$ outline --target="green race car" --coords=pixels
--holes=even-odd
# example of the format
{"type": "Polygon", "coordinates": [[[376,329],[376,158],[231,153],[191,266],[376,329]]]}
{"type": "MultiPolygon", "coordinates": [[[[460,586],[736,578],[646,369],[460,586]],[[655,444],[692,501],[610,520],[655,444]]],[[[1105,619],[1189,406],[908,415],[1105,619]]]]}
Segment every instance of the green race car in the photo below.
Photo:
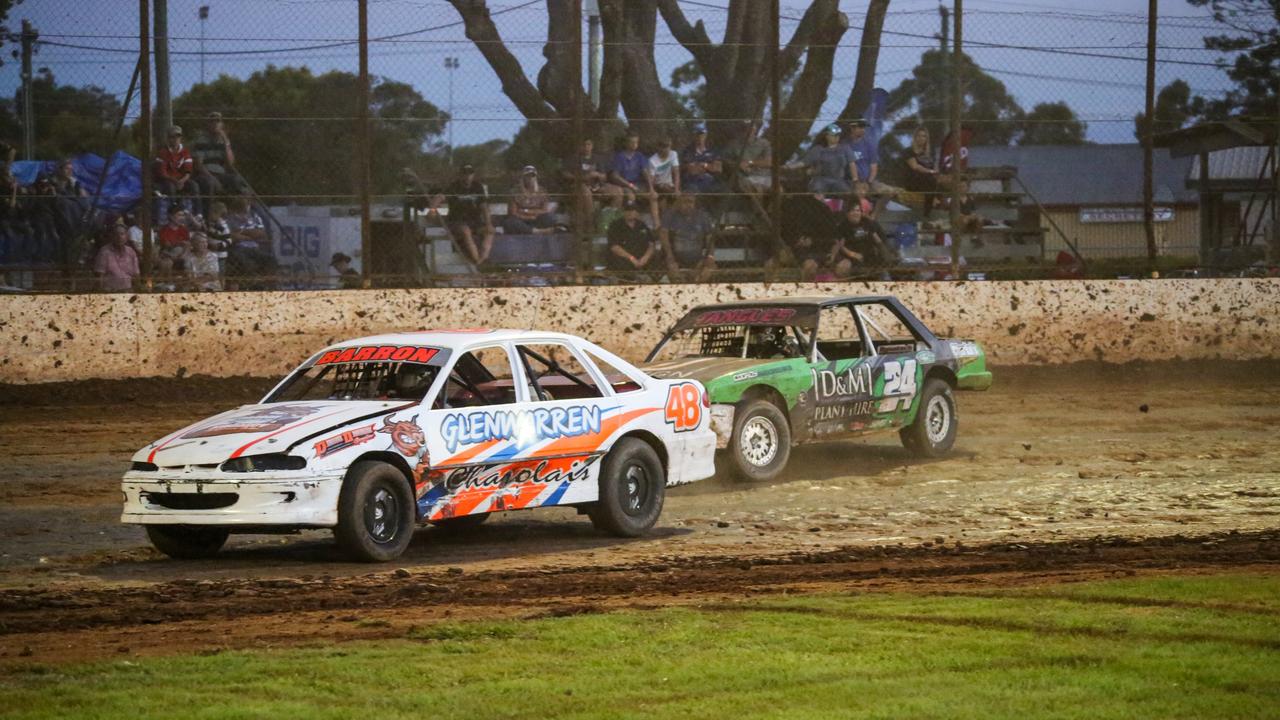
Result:
{"type": "Polygon", "coordinates": [[[768,480],[784,469],[793,444],[823,441],[896,428],[907,449],[931,457],[947,453],[954,444],[959,423],[953,390],[985,390],[993,383],[982,348],[974,341],[939,339],[895,297],[885,296],[800,297],[706,305],[693,308],[671,328],[646,359],[645,371],[658,378],[689,378],[701,381],[710,393],[713,430],[718,434],[717,448],[727,449],[730,469],[744,480],[768,480]]]}

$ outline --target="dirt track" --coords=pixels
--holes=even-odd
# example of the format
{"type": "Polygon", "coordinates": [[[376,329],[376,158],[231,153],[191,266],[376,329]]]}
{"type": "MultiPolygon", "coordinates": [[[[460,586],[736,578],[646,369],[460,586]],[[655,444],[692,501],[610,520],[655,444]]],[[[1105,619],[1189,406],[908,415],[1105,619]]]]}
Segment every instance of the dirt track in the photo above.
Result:
{"type": "Polygon", "coordinates": [[[32,661],[96,657],[126,646],[130,652],[304,642],[309,639],[384,636],[402,624],[464,613],[507,616],[730,597],[763,590],[1043,582],[1128,572],[1256,563],[1270,570],[1280,566],[1280,442],[1280,362],[1171,364],[998,370],[995,390],[960,395],[961,435],[954,456],[931,464],[912,460],[892,436],[799,449],[788,474],[777,482],[749,488],[716,479],[670,492],[659,531],[633,543],[600,537],[570,511],[552,510],[505,516],[464,538],[423,529],[405,557],[392,568],[341,563],[326,533],[235,538],[222,558],[208,563],[168,562],[146,547],[141,531],[118,524],[118,477],[132,452],[151,438],[262,391],[262,381],[182,380],[0,389],[0,427],[6,440],[0,472],[0,665],[12,663],[29,647],[32,661]],[[1203,536],[1228,530],[1242,533],[1205,546],[1203,536]],[[1195,536],[1188,542],[1135,540],[1195,536]]]}

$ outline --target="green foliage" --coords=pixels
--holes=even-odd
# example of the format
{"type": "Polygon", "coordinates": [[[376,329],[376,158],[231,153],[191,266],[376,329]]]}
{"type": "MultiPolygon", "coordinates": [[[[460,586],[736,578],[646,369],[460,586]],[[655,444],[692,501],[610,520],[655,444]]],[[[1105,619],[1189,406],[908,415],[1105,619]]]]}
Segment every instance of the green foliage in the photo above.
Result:
{"type": "Polygon", "coordinates": [[[1197,98],[1196,114],[1208,119],[1241,118],[1254,121],[1274,123],[1280,108],[1280,0],[1187,0],[1192,6],[1209,8],[1217,22],[1222,24],[1224,33],[1204,37],[1205,48],[1235,56],[1222,64],[1227,76],[1238,85],[1219,98],[1197,98]]]}
{"type": "MultiPolygon", "coordinates": [[[[310,196],[353,196],[356,191],[356,146],[359,88],[357,75],[335,71],[316,76],[307,68],[271,66],[243,80],[225,75],[209,83],[196,85],[173,101],[174,120],[184,127],[190,141],[212,111],[221,112],[226,120],[239,170],[260,193],[305,201],[310,196]]],[[[408,84],[375,78],[371,90],[371,174],[375,194],[400,192],[400,170],[424,162],[426,157],[439,150],[438,140],[449,118],[408,84]]]]}
{"type": "MultiPolygon", "coordinates": [[[[922,123],[928,129],[935,145],[944,137],[951,113],[947,100],[950,95],[952,79],[949,54],[933,49],[925,52],[910,76],[889,93],[886,116],[899,118],[892,128],[892,134],[904,138],[897,141],[900,148],[909,144],[909,135],[922,123]]],[[[966,90],[962,111],[964,126],[974,130],[972,145],[1009,145],[1023,129],[1024,112],[1002,82],[981,70],[968,55],[961,55],[966,90]]]]}
{"type": "MultiPolygon", "coordinates": [[[[120,119],[121,104],[114,96],[97,86],[74,87],[60,84],[48,69],[42,67],[32,80],[32,95],[36,119],[35,154],[36,159],[53,159],[90,151],[106,157],[120,147],[113,132],[120,119]]],[[[21,136],[20,118],[24,92],[20,86],[12,98],[0,101],[0,138],[15,143],[21,136]]]]}
{"type": "MultiPolygon", "coordinates": [[[[1178,79],[1163,87],[1156,96],[1154,111],[1155,122],[1154,133],[1159,134],[1180,129],[1202,109],[1192,97],[1190,87],[1185,81],[1178,79]]],[[[1140,112],[1134,117],[1135,129],[1135,136],[1139,141],[1143,140],[1146,127],[1146,114],[1140,112]]]]}
{"type": "Polygon", "coordinates": [[[936,717],[959,718],[1260,718],[1280,715],[1280,687],[1275,682],[1275,651],[1280,642],[1280,578],[1263,574],[1148,578],[987,590],[957,588],[947,594],[865,593],[853,595],[790,597],[655,611],[588,615],[530,621],[452,623],[411,629],[403,640],[286,650],[122,660],[86,666],[31,666],[0,677],[0,690],[10,717],[171,718],[179,707],[184,718],[347,718],[374,710],[379,718],[470,717],[548,718],[936,717]]]}
{"type": "Polygon", "coordinates": [[[1018,145],[1080,145],[1086,143],[1086,124],[1078,119],[1073,110],[1064,102],[1040,103],[1034,106],[1024,119],[1022,132],[1018,140],[1018,145]]]}

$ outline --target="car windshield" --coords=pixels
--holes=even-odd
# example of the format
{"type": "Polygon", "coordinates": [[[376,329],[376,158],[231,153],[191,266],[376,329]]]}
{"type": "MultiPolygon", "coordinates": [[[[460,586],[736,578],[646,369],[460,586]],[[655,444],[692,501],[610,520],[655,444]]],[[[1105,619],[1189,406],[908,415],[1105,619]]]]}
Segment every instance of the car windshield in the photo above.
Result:
{"type": "Polygon", "coordinates": [[[422,400],[439,373],[448,354],[435,348],[414,348],[387,346],[372,348],[359,347],[326,352],[296,371],[263,402],[270,403],[317,400],[359,401],[368,400],[422,400]],[[378,358],[357,361],[357,357],[378,358]]]}

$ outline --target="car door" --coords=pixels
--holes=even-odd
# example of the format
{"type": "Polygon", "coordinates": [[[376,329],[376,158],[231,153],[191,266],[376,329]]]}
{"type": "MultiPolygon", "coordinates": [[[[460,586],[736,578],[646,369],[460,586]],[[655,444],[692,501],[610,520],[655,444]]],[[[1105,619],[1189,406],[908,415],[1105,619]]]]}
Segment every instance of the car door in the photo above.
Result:
{"type": "Polygon", "coordinates": [[[851,304],[827,305],[819,311],[816,333],[817,339],[810,358],[811,387],[800,398],[793,420],[798,441],[829,439],[858,432],[862,429],[874,403],[873,386],[874,355],[866,352],[866,345],[857,315],[851,304]]]}
{"type": "Polygon", "coordinates": [[[902,427],[912,420],[914,406],[923,383],[923,368],[916,357],[924,342],[890,304],[882,302],[858,303],[854,308],[863,339],[863,350],[872,386],[872,401],[858,408],[858,421],[868,430],[890,427],[902,427]]]}
{"type": "Polygon", "coordinates": [[[526,479],[521,463],[527,455],[522,438],[528,434],[531,421],[522,410],[530,395],[518,367],[513,344],[507,343],[475,346],[457,354],[444,377],[440,379],[422,420],[428,454],[422,461],[429,467],[428,474],[418,480],[417,494],[420,517],[426,520],[439,520],[466,515],[514,508],[528,504],[529,498],[522,504],[509,499],[510,488],[526,479]]]}

